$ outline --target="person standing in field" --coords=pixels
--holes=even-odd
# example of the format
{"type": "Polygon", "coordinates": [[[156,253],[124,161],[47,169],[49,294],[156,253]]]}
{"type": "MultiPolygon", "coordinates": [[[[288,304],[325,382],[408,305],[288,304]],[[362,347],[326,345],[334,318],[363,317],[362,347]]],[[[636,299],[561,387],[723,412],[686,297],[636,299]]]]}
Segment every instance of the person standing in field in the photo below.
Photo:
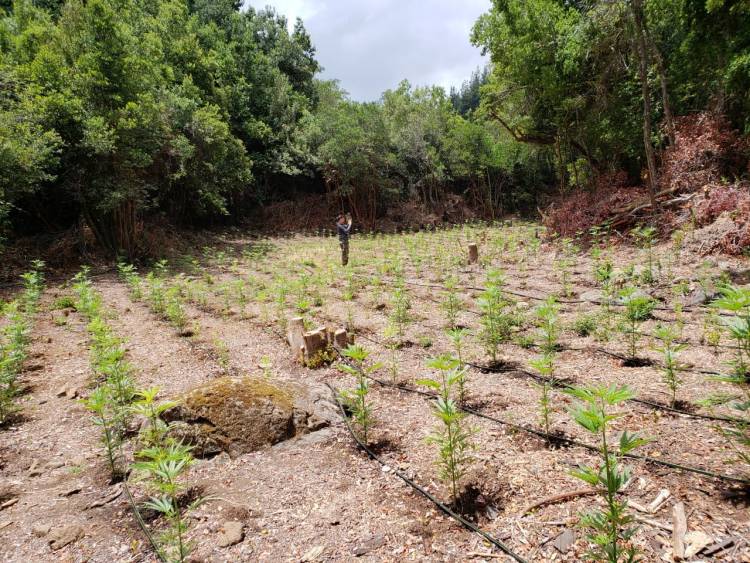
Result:
{"type": "Polygon", "coordinates": [[[345,266],[348,264],[350,231],[352,223],[352,219],[342,214],[337,217],[337,230],[342,256],[342,265],[345,266]]]}

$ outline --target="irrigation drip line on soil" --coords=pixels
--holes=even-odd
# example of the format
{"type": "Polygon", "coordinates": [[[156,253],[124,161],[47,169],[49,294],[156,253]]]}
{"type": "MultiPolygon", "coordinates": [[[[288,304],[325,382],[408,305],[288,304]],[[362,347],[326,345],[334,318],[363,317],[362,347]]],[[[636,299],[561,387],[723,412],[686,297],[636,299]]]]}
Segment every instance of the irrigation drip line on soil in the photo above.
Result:
{"type": "MultiPolygon", "coordinates": [[[[594,452],[601,453],[599,448],[578,440],[564,436],[551,434],[543,431],[530,428],[488,415],[467,407],[459,405],[459,410],[486,420],[543,438],[550,443],[563,443],[587,449],[594,452]]],[[[642,461],[708,477],[723,481],[741,484],[750,487],[750,479],[742,478],[714,472],[695,467],[630,453],[625,453],[621,456],[642,461]]],[[[412,388],[402,384],[393,384],[364,373],[358,367],[345,360],[339,349],[335,348],[336,352],[344,363],[357,370],[361,375],[382,386],[432,399],[438,398],[437,394],[412,388]]]]}
{"type": "Polygon", "coordinates": [[[145,523],[135,501],[127,484],[126,479],[123,479],[122,484],[127,496],[135,518],[139,526],[146,537],[155,554],[161,563],[169,563],[158,546],[152,534],[145,523]]]}
{"type": "MultiPolygon", "coordinates": [[[[469,530],[479,535],[519,563],[527,563],[527,560],[514,552],[508,546],[473,523],[454,511],[447,505],[442,502],[399,470],[392,467],[390,471],[412,488],[430,501],[444,513],[456,521],[469,530]]],[[[330,384],[326,383],[334,398],[339,408],[340,413],[348,431],[351,436],[362,450],[372,459],[382,466],[388,465],[364,443],[356,434],[353,430],[336,390],[330,384]]]]}
{"type": "MultiPolygon", "coordinates": [[[[479,364],[463,360],[463,363],[484,373],[494,373],[498,374],[515,373],[540,382],[550,384],[554,387],[564,389],[572,389],[572,386],[557,378],[547,378],[516,366],[496,367],[479,364]]],[[[627,401],[644,405],[656,410],[662,410],[691,418],[738,424],[746,424],[750,421],[741,418],[697,413],[664,405],[655,401],[650,401],[646,399],[632,398],[627,401]]],[[[621,359],[628,359],[623,356],[599,348],[593,349],[562,347],[563,350],[586,351],[600,352],[621,359]]],[[[386,347],[384,343],[359,332],[358,336],[382,347],[386,347]]],[[[722,375],[716,372],[692,370],[685,370],[687,371],[704,374],[717,375],[722,375]]],[[[420,354],[427,358],[428,354],[420,354]]]]}
{"type": "MultiPolygon", "coordinates": [[[[625,305],[616,301],[592,300],[587,300],[563,298],[555,301],[561,304],[582,304],[605,305],[616,307],[625,307],[625,305]]],[[[549,296],[539,296],[521,292],[503,287],[504,292],[514,296],[537,301],[543,301],[547,300],[549,296]]],[[[403,280],[404,284],[418,287],[422,287],[432,289],[439,289],[445,291],[450,290],[446,286],[439,284],[429,284],[417,282],[409,280],[403,280]]],[[[681,311],[690,312],[701,312],[710,308],[707,306],[684,306],[681,311]]],[[[475,286],[461,285],[456,285],[454,289],[460,289],[466,291],[483,291],[487,288],[475,286]]],[[[380,282],[391,287],[396,287],[397,285],[393,280],[380,278],[380,282]]],[[[663,311],[668,311],[672,312],[673,308],[662,306],[655,306],[652,310],[663,311]]],[[[354,273],[354,276],[370,279],[367,275],[354,273]]],[[[721,316],[733,316],[720,312],[716,312],[721,316]]]]}

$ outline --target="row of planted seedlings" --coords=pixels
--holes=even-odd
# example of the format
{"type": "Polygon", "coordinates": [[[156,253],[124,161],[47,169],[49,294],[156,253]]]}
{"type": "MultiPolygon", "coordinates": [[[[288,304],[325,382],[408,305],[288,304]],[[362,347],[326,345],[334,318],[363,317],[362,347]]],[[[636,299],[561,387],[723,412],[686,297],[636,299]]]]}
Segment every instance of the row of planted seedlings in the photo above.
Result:
{"type": "MultiPolygon", "coordinates": [[[[286,319],[287,301],[291,298],[295,311],[300,314],[308,313],[312,307],[321,305],[323,300],[321,288],[331,276],[302,274],[294,283],[289,282],[288,276],[278,276],[279,280],[271,289],[275,312],[274,317],[282,326],[286,319]],[[310,280],[319,282],[313,285],[310,280]]],[[[605,304],[603,315],[582,315],[575,323],[576,332],[584,336],[593,331],[598,340],[607,340],[611,332],[610,321],[613,317],[609,305],[605,304]]],[[[347,312],[347,324],[353,328],[352,302],[356,289],[352,272],[346,272],[347,281],[339,296],[345,304],[347,312]]],[[[230,308],[227,286],[236,287],[242,311],[247,300],[243,287],[251,285],[240,278],[222,285],[221,292],[226,300],[224,311],[230,308]]],[[[638,294],[633,288],[627,288],[619,294],[619,300],[612,294],[607,302],[622,304],[631,303],[632,307],[626,306],[629,313],[639,305],[640,299],[631,299],[638,294]]],[[[403,282],[394,284],[393,297],[395,319],[405,319],[403,312],[403,282]]],[[[369,278],[364,284],[369,283],[373,300],[376,306],[381,305],[380,297],[385,286],[381,278],[376,275],[369,278]]],[[[706,325],[710,330],[707,341],[716,344],[720,334],[716,317],[712,315],[706,325]]],[[[262,304],[268,300],[268,287],[259,282],[259,289],[253,297],[262,304]]],[[[602,283],[605,287],[612,288],[611,266],[597,269],[610,273],[602,276],[602,283]]],[[[668,326],[666,330],[667,349],[676,338],[668,326]]],[[[632,327],[629,333],[632,350],[639,335],[632,327]]],[[[269,321],[268,307],[261,305],[263,321],[269,321]]],[[[397,322],[393,328],[400,336],[403,332],[403,322],[397,322]]],[[[446,284],[450,300],[456,291],[451,291],[451,283],[456,284],[450,280],[446,284]]],[[[398,272],[398,266],[392,264],[391,272],[398,272]]],[[[677,329],[683,324],[678,318],[677,329]]],[[[670,356],[672,351],[667,350],[665,355],[670,356]]],[[[675,305],[677,315],[680,309],[675,305]]]]}
{"type": "Polygon", "coordinates": [[[19,296],[0,307],[0,316],[4,319],[0,326],[0,426],[4,425],[19,408],[16,402],[21,390],[17,379],[22,371],[24,363],[28,355],[31,342],[31,334],[40,299],[44,288],[43,261],[34,261],[30,270],[21,276],[23,287],[19,296]]]}
{"type": "MultiPolygon", "coordinates": [[[[571,387],[564,391],[579,401],[570,411],[577,424],[599,440],[600,463],[598,467],[581,466],[571,474],[594,487],[601,494],[605,508],[581,515],[581,525],[591,531],[588,537],[592,547],[591,554],[594,559],[606,561],[634,560],[637,554],[631,540],[634,533],[633,519],[619,493],[630,479],[630,469],[622,464],[621,458],[648,441],[625,431],[615,440],[608,431],[608,425],[622,413],[615,413],[617,406],[635,397],[627,386],[601,386],[571,387]]],[[[437,430],[426,439],[435,446],[440,478],[449,486],[454,504],[457,499],[460,481],[472,461],[474,447],[472,439],[475,429],[467,426],[461,405],[465,398],[467,367],[461,360],[450,355],[444,355],[429,361],[428,366],[438,371],[439,378],[418,380],[416,384],[425,386],[435,393],[434,413],[438,421],[437,430]]],[[[355,365],[342,368],[356,377],[355,389],[342,393],[353,421],[361,431],[361,439],[367,441],[378,417],[368,399],[370,374],[383,366],[366,364],[368,354],[362,347],[351,347],[342,353],[355,365]]],[[[549,437],[549,385],[554,384],[554,355],[557,350],[556,303],[551,299],[536,310],[543,354],[533,365],[545,376],[540,403],[541,419],[549,437]]],[[[491,318],[483,324],[484,337],[490,346],[495,346],[497,325],[491,318]]],[[[492,290],[484,298],[486,307],[492,307],[497,300],[492,290]]],[[[461,355],[461,329],[452,329],[457,342],[457,355],[461,355]]],[[[730,440],[741,435],[740,431],[723,429],[722,433],[730,440]]]]}
{"type": "MultiPolygon", "coordinates": [[[[481,310],[480,329],[477,335],[487,355],[494,361],[499,359],[500,346],[514,340],[514,329],[524,323],[519,311],[511,307],[511,301],[503,293],[503,278],[497,273],[488,276],[487,286],[479,300],[481,310]]],[[[551,298],[533,311],[533,323],[538,327],[541,355],[529,364],[541,377],[540,415],[545,430],[549,435],[550,394],[553,388],[560,386],[555,376],[555,355],[560,347],[557,340],[561,329],[559,318],[559,305],[551,298]]],[[[738,413],[731,426],[716,426],[719,431],[738,454],[741,460],[747,460],[748,435],[745,414],[747,410],[747,380],[743,365],[748,342],[744,341],[735,348],[738,356],[729,366],[734,370],[728,375],[717,375],[712,379],[735,385],[736,391],[705,397],[702,404],[712,406],[721,402],[729,403],[738,413]]],[[[627,336],[629,352],[626,362],[639,364],[638,352],[642,335],[640,327],[649,316],[656,302],[646,295],[637,293],[633,288],[627,288],[620,297],[620,330],[627,336]]],[[[671,396],[671,407],[677,406],[677,389],[681,382],[681,374],[688,369],[678,358],[686,345],[678,341],[679,323],[672,325],[659,325],[655,331],[654,348],[664,357],[660,367],[665,384],[671,396]]],[[[389,369],[394,379],[398,376],[398,358],[396,352],[403,342],[405,327],[410,321],[408,298],[403,288],[396,284],[393,291],[394,298],[388,324],[381,344],[390,350],[389,369]]],[[[467,337],[471,334],[466,328],[457,326],[462,300],[449,288],[442,304],[450,329],[447,334],[453,345],[455,353],[460,357],[467,337]]],[[[744,292],[738,288],[726,287],[723,297],[714,304],[718,307],[740,310],[744,292]]],[[[745,326],[746,312],[737,317],[729,317],[728,330],[736,332],[738,326],[745,326]]],[[[525,337],[521,344],[527,347],[537,340],[525,337]]]]}
{"type": "Polygon", "coordinates": [[[135,518],[148,537],[157,556],[163,561],[186,561],[192,548],[186,538],[189,523],[188,514],[204,501],[200,498],[190,500],[188,471],[194,460],[189,447],[170,435],[170,425],[162,419],[162,413],[176,405],[172,401],[158,401],[159,388],[139,389],[136,380],[136,368],[127,360],[125,341],[114,332],[108,321],[101,296],[94,288],[89,277],[89,269],[85,268],[72,279],[76,310],[86,319],[90,343],[90,359],[94,380],[94,387],[82,403],[91,414],[95,425],[100,428],[102,445],[113,483],[122,481],[130,497],[135,518]],[[136,485],[147,495],[147,499],[136,503],[130,493],[129,485],[136,485]],[[162,518],[150,526],[145,523],[143,508],[162,518]],[[139,424],[140,430],[133,436],[132,429],[139,424]]]}
{"type": "MultiPolygon", "coordinates": [[[[360,384],[353,392],[350,400],[356,402],[357,400],[366,407],[366,405],[362,400],[362,395],[366,396],[366,391],[360,384]]],[[[637,306],[637,304],[640,299],[634,300],[632,307],[625,307],[626,311],[630,310],[635,311],[635,321],[638,322],[643,315],[642,313],[637,313],[637,310],[642,307],[637,306]]],[[[358,417],[359,419],[365,421],[368,417],[368,413],[366,408],[364,408],[359,412],[358,417]]],[[[398,332],[398,321],[397,319],[399,315],[395,315],[396,319],[394,329],[398,332]]],[[[543,365],[548,363],[549,358],[542,357],[541,359],[543,365]]],[[[408,310],[408,307],[394,307],[395,310],[408,310]]],[[[540,315],[542,318],[550,316],[541,312],[540,312],[540,315]]],[[[356,404],[351,412],[357,412],[356,404]]],[[[550,304],[547,308],[554,308],[554,304],[550,304]]],[[[495,331],[493,330],[488,331],[488,335],[492,334],[495,331]]],[[[487,339],[491,342],[496,339],[495,338],[491,338],[487,339]]],[[[403,302],[403,296],[397,300],[403,302]]],[[[401,288],[397,288],[403,292],[403,285],[401,288]]],[[[458,336],[459,341],[462,336],[458,336]]],[[[463,381],[462,377],[459,381],[463,381]]],[[[284,318],[281,315],[280,318],[284,318]]],[[[461,329],[455,329],[460,331],[461,329]]],[[[668,341],[669,339],[663,339],[668,341]]],[[[667,344],[667,349],[669,346],[667,344]]],[[[553,347],[548,347],[549,349],[553,347]]],[[[542,410],[544,408],[542,405],[542,410]]],[[[545,369],[544,367],[541,369],[545,369]]]]}
{"type": "MultiPolygon", "coordinates": [[[[232,373],[229,346],[218,334],[209,340],[201,340],[201,326],[196,321],[190,324],[186,304],[191,303],[201,311],[225,317],[235,301],[241,304],[242,315],[245,319],[244,307],[250,302],[251,291],[247,284],[231,284],[233,300],[224,295],[224,304],[214,308],[209,299],[214,281],[208,283],[202,280],[211,275],[206,273],[201,278],[191,279],[182,273],[170,278],[167,260],[159,260],[145,276],[140,275],[134,265],[122,262],[118,264],[118,271],[121,279],[128,286],[130,297],[135,301],[145,303],[156,317],[172,326],[179,336],[190,337],[192,342],[199,341],[209,347],[209,352],[222,370],[226,373],[232,373]]],[[[271,366],[268,357],[263,357],[260,366],[268,377],[271,366]]],[[[222,284],[226,289],[230,284],[222,284]]]]}
{"type": "MultiPolygon", "coordinates": [[[[580,515],[580,525],[588,531],[587,536],[591,549],[589,553],[596,560],[617,562],[629,557],[636,558],[637,552],[631,540],[635,530],[626,503],[619,494],[631,478],[631,469],[622,463],[622,456],[647,443],[645,439],[625,431],[615,440],[608,427],[618,415],[614,409],[633,395],[627,386],[608,386],[577,387],[566,391],[577,401],[571,412],[572,419],[599,441],[598,449],[600,460],[598,466],[581,465],[570,474],[597,489],[605,506],[580,515]]],[[[476,437],[478,430],[469,423],[466,411],[462,409],[468,367],[449,353],[430,359],[426,364],[436,375],[415,381],[433,396],[431,411],[435,420],[434,428],[424,440],[433,447],[438,477],[448,491],[453,509],[462,513],[462,482],[476,460],[476,437]]],[[[339,364],[340,368],[354,377],[356,386],[341,392],[341,399],[360,440],[366,444],[373,442],[373,435],[379,424],[377,410],[370,396],[371,382],[385,366],[368,362],[369,353],[363,346],[353,345],[341,352],[346,362],[339,364]]]]}
{"type": "MultiPolygon", "coordinates": [[[[279,276],[281,280],[276,288],[277,294],[274,300],[277,307],[276,319],[283,327],[287,314],[287,298],[291,294],[296,312],[300,314],[307,313],[312,306],[321,304],[320,282],[314,286],[312,292],[309,280],[315,277],[302,274],[296,283],[289,284],[286,278],[279,276]]],[[[628,361],[636,362],[635,354],[636,346],[641,336],[637,326],[649,315],[653,305],[653,301],[640,294],[634,288],[627,288],[620,295],[619,302],[624,312],[621,328],[628,338],[630,352],[628,361]]],[[[657,349],[664,354],[664,375],[672,394],[671,405],[675,405],[679,374],[684,367],[675,357],[686,345],[678,341],[681,322],[671,325],[659,326],[653,335],[663,344],[657,349]]],[[[392,334],[396,337],[387,339],[395,345],[403,338],[405,324],[409,321],[405,297],[403,284],[396,283],[393,292],[393,312],[390,317],[394,322],[388,327],[388,337],[392,334]]],[[[512,326],[503,326],[508,324],[501,314],[496,316],[488,330],[483,331],[485,341],[491,344],[491,355],[496,353],[498,344],[508,339],[508,333],[512,326]]],[[[598,324],[597,336],[607,338],[607,328],[600,325],[607,324],[591,316],[585,316],[576,320],[575,327],[577,333],[584,335],[592,330],[592,324],[598,324]]],[[[353,329],[351,302],[356,291],[350,272],[347,282],[340,296],[347,309],[347,324],[353,329]]],[[[447,310],[456,308],[456,295],[448,289],[445,303],[447,310]]],[[[379,292],[380,286],[375,278],[372,288],[379,292]]],[[[240,301],[243,294],[243,285],[239,285],[240,301]]],[[[528,345],[529,341],[520,340],[521,345],[528,345]]],[[[611,313],[610,309],[605,305],[606,312],[611,313]]],[[[604,319],[615,316],[608,314],[604,319]]],[[[237,279],[233,285],[242,281],[237,279]]]]}

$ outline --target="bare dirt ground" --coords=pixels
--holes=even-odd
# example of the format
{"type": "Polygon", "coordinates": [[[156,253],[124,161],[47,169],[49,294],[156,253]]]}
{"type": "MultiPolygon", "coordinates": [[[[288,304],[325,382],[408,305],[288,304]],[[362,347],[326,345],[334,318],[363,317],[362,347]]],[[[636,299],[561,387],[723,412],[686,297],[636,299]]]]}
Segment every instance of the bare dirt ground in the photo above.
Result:
{"type": "MultiPolygon", "coordinates": [[[[490,362],[479,340],[478,297],[490,269],[502,268],[514,306],[525,319],[514,340],[500,347],[507,369],[498,374],[470,367],[468,389],[474,410],[529,428],[539,429],[539,388],[527,374],[538,350],[522,346],[521,336],[534,337],[533,310],[546,295],[560,294],[561,331],[556,376],[576,384],[613,383],[630,385],[642,399],[667,404],[670,398],[657,365],[629,368],[611,354],[626,354],[625,337],[616,330],[617,308],[608,319],[598,318],[599,336],[580,337],[570,327],[582,313],[599,314],[591,253],[579,252],[572,258],[568,296],[563,295],[561,281],[562,245],[535,242],[536,225],[498,228],[473,227],[442,232],[353,238],[351,266],[338,267],[337,244],[333,238],[231,239],[173,265],[169,281],[181,288],[191,336],[184,336],[129,294],[127,286],[113,274],[94,276],[94,287],[102,296],[112,328],[125,340],[139,387],[159,386],[163,397],[177,399],[189,389],[224,375],[259,375],[267,362],[274,382],[296,381],[331,384],[338,389],[352,388],[355,380],[332,365],[312,370],[297,364],[283,338],[283,320],[299,315],[310,325],[348,326],[358,342],[386,365],[377,377],[416,389],[415,380],[431,374],[425,359],[452,350],[442,306],[446,278],[455,278],[463,308],[458,321],[472,331],[463,350],[464,360],[484,367],[490,362]],[[400,276],[410,299],[407,345],[395,350],[385,347],[395,281],[400,276]],[[480,264],[466,265],[465,248],[470,239],[480,243],[480,264]]],[[[370,394],[377,423],[372,440],[387,465],[383,468],[358,450],[343,423],[233,459],[224,454],[195,462],[188,479],[210,499],[190,516],[193,561],[487,561],[510,559],[442,513],[393,474],[397,469],[446,502],[450,491],[438,478],[435,447],[424,440],[436,425],[430,401],[407,391],[373,384],[370,394]],[[243,523],[242,541],[221,548],[221,529],[234,520],[243,523]]],[[[0,432],[0,558],[4,561],[155,561],[155,557],[135,522],[121,484],[110,483],[97,429],[77,399],[91,393],[92,381],[85,321],[75,310],[54,310],[55,299],[71,292],[64,284],[48,286],[35,322],[31,355],[25,366],[20,414],[0,432]]],[[[528,561],[581,561],[588,544],[576,523],[580,512],[601,505],[596,496],[579,496],[546,504],[526,515],[527,506],[557,494],[586,488],[568,472],[579,464],[597,464],[596,454],[576,446],[549,446],[545,440],[471,415],[464,420],[476,429],[474,462],[464,480],[480,494],[470,518],[528,561]],[[560,535],[573,532],[575,543],[564,547],[560,535]]],[[[641,521],[633,540],[645,561],[672,561],[672,511],[676,503],[684,503],[689,532],[711,548],[725,542],[725,547],[689,557],[693,561],[750,561],[748,485],[629,459],[634,475],[623,496],[644,508],[664,489],[670,496],[655,513],[632,511],[641,521]]],[[[635,431],[653,439],[637,453],[739,479],[749,476],[715,426],[718,422],[627,402],[612,429],[635,431]]],[[[684,323],[683,338],[691,343],[680,359],[690,366],[677,393],[684,407],[706,415],[731,415],[726,406],[710,411],[696,403],[730,387],[701,372],[722,372],[733,355],[726,335],[717,349],[704,345],[710,309],[696,305],[677,313],[684,323]]],[[[650,335],[657,324],[676,321],[671,286],[683,279],[690,296],[725,272],[738,277],[750,267],[745,259],[698,255],[663,243],[654,250],[661,267],[659,283],[644,288],[660,299],[661,308],[640,330],[650,335]]],[[[567,412],[573,401],[565,394],[553,392],[552,430],[592,444],[567,412]]],[[[615,271],[644,268],[645,251],[622,244],[611,249],[615,271]]],[[[639,356],[659,362],[652,338],[639,341],[639,356]]]]}

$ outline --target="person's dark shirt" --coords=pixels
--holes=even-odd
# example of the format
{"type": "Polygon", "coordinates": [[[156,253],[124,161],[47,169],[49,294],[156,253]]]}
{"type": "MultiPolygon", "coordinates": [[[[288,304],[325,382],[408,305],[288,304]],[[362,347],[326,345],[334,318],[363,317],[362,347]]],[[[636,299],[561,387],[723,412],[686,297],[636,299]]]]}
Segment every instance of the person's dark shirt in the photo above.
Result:
{"type": "Polygon", "coordinates": [[[340,242],[347,242],[349,238],[351,225],[346,224],[337,224],[337,229],[338,235],[340,242]]]}

